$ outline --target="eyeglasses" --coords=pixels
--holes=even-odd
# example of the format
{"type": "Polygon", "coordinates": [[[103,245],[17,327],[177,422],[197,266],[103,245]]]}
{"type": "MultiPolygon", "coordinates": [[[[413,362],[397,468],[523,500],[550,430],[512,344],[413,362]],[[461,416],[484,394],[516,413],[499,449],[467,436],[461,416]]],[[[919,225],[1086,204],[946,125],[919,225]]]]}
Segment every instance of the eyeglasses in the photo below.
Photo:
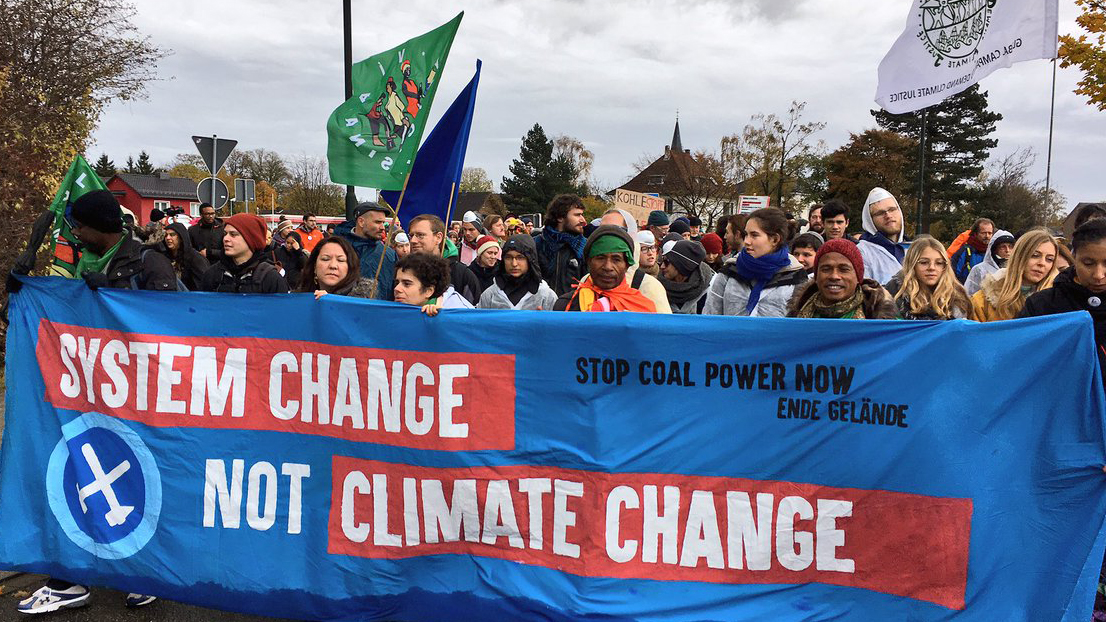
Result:
{"type": "Polygon", "coordinates": [[[78,229],[82,226],[79,221],[75,220],[70,212],[68,212],[63,216],[64,221],[70,230],[78,229]]]}
{"type": "Polygon", "coordinates": [[[893,206],[883,210],[876,212],[872,212],[871,215],[873,219],[879,219],[887,215],[895,212],[899,210],[899,206],[893,206]]]}
{"type": "Polygon", "coordinates": [[[668,259],[663,257],[659,260],[658,264],[662,267],[669,265],[670,263],[668,259]]]}

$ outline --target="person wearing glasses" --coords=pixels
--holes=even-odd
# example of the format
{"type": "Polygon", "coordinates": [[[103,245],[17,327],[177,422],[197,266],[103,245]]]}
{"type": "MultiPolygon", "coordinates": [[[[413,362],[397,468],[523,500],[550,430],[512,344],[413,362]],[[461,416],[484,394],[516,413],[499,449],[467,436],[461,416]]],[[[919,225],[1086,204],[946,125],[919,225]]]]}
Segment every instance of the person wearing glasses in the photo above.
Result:
{"type": "Polygon", "coordinates": [[[896,198],[884,188],[875,187],[869,194],[862,209],[863,234],[857,245],[864,262],[865,273],[871,279],[882,285],[886,283],[901,270],[905,255],[910,243],[906,240],[904,216],[896,198]]]}

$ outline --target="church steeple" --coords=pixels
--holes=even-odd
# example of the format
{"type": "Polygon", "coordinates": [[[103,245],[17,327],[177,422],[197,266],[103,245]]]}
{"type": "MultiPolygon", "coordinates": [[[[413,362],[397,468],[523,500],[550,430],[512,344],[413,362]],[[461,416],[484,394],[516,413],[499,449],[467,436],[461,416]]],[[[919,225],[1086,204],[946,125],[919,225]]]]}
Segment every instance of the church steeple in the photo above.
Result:
{"type": "Polygon", "coordinates": [[[670,146],[671,151],[675,153],[679,153],[683,152],[682,142],[681,140],[678,116],[678,111],[677,113],[673,136],[670,146]]]}

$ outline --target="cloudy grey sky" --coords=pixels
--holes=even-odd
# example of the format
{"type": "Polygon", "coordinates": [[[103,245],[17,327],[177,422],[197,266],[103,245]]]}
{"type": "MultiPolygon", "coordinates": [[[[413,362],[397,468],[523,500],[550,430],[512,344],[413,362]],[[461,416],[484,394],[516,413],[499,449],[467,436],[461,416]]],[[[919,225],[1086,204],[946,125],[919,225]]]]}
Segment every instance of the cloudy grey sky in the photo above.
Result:
{"type": "MultiPolygon", "coordinates": [[[[465,4],[414,0],[391,4],[354,0],[354,61],[391,47],[449,20],[460,9],[466,12],[444,72],[432,119],[438,116],[471,77],[478,57],[484,64],[466,164],[485,168],[497,184],[518,152],[522,136],[537,121],[549,133],[579,137],[595,154],[595,178],[613,187],[632,176],[632,163],[645,153],[659,154],[670,138],[677,108],[685,148],[716,150],[721,137],[739,131],[756,112],[784,114],[792,100],[807,101],[806,118],[827,122],[820,136],[832,150],[847,140],[849,134],[871,127],[877,65],[904,27],[910,0],[751,0],[711,1],[473,0],[465,4]]],[[[136,26],[172,54],[159,64],[164,80],[149,85],[149,99],[112,105],[104,115],[88,154],[94,158],[104,151],[119,164],[145,148],[157,164],[193,150],[191,134],[213,134],[239,140],[239,148],[267,148],[288,156],[303,154],[326,156],[326,118],[343,99],[341,2],[337,0],[192,0],[185,2],[138,0],[136,26]]],[[[1052,183],[1070,202],[1105,199],[1106,117],[1072,93],[1078,74],[1071,68],[1058,73],[1052,183]]],[[[983,82],[993,109],[1005,115],[997,130],[999,157],[1029,146],[1039,154],[1035,172],[1044,179],[1049,117],[1051,64],[1041,59],[996,72],[983,82]]],[[[1075,31],[1076,8],[1071,0],[1060,0],[1060,33],[1075,31]]]]}

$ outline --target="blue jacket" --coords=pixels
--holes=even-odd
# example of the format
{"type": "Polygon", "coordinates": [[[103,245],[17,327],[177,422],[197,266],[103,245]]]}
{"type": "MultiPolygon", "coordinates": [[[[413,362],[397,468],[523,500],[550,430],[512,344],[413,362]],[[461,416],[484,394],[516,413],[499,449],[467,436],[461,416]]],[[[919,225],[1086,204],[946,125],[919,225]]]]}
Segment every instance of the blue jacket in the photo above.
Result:
{"type": "Polygon", "coordinates": [[[377,285],[377,300],[393,300],[395,265],[397,258],[395,251],[379,240],[362,237],[353,233],[354,222],[346,221],[336,227],[334,234],[347,240],[357,253],[360,259],[360,265],[361,277],[371,279],[375,275],[383,252],[383,263],[380,267],[379,279],[377,285]]]}
{"type": "Polygon", "coordinates": [[[962,284],[966,281],[971,270],[975,266],[981,263],[984,259],[985,253],[977,251],[969,243],[965,242],[961,247],[951,258],[951,263],[957,278],[962,284]]]}

